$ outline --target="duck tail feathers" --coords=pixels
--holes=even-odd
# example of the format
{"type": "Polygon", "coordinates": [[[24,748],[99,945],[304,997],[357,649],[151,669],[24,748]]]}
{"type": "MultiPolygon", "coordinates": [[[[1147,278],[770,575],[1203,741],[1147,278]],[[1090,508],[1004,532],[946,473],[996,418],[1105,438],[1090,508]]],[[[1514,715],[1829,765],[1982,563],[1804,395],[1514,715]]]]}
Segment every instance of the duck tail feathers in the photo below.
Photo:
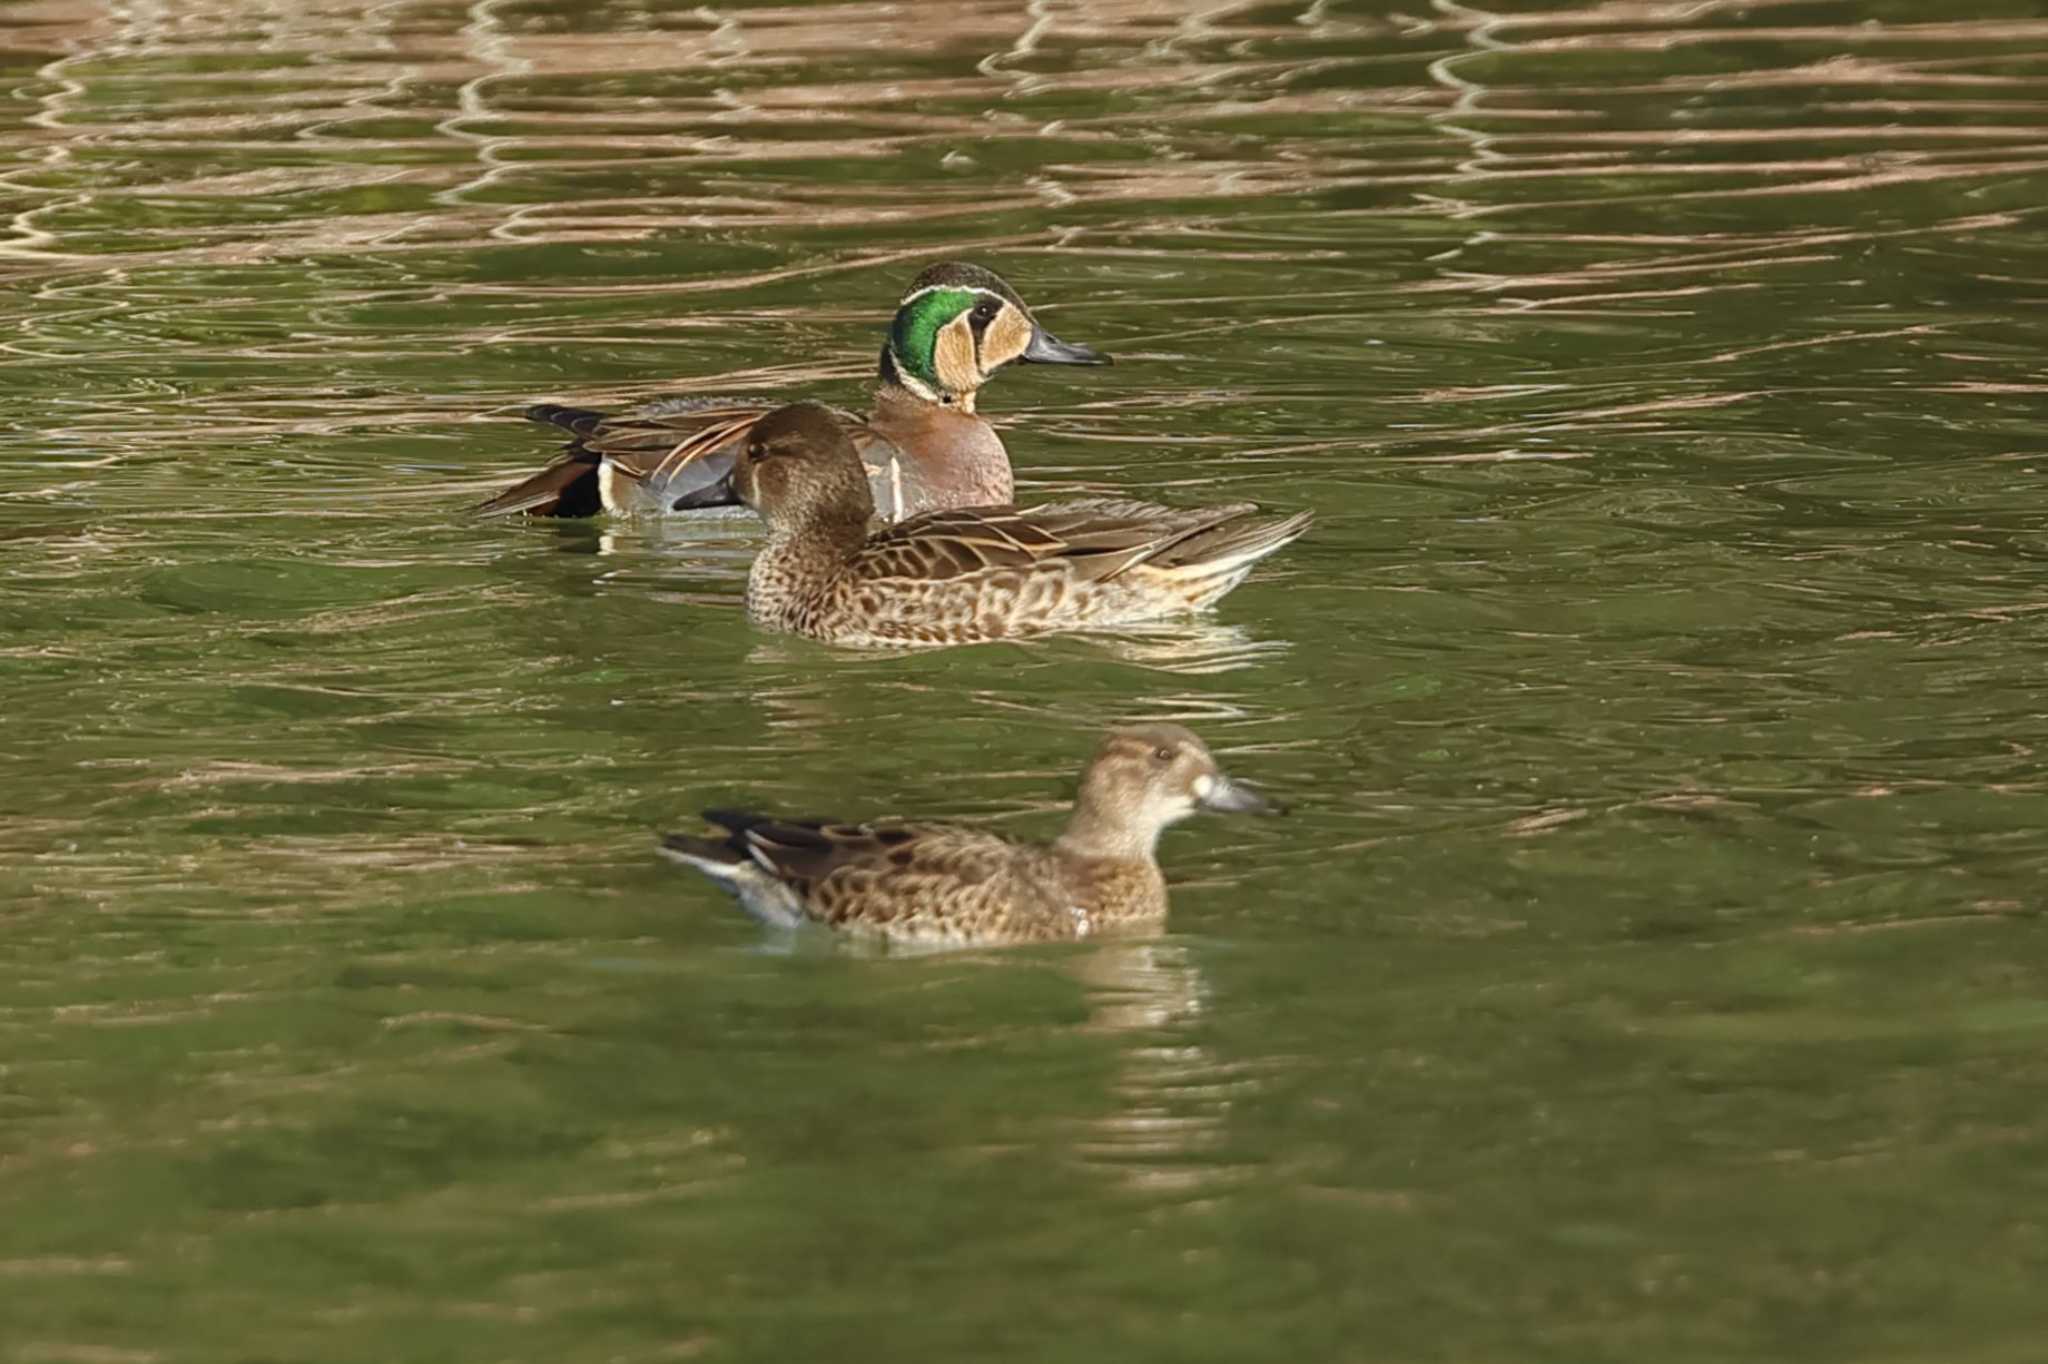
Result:
{"type": "Polygon", "coordinates": [[[1301,537],[1312,525],[1313,511],[1305,511],[1277,520],[1238,519],[1191,534],[1148,561],[1152,568],[1182,576],[1205,578],[1239,572],[1301,537]]]}
{"type": "Polygon", "coordinates": [[[733,846],[734,840],[709,839],[674,833],[662,835],[659,850],[662,855],[721,881],[731,881],[736,873],[753,865],[744,851],[733,846]]]}
{"type": "Polygon", "coordinates": [[[558,427],[580,437],[589,435],[606,417],[605,413],[548,403],[531,405],[524,413],[526,420],[558,427]]]}
{"type": "Polygon", "coordinates": [[[594,516],[603,509],[598,456],[576,451],[474,508],[478,517],[508,516],[522,513],[537,516],[572,518],[594,516]]]}
{"type": "Polygon", "coordinates": [[[804,922],[803,906],[795,891],[761,868],[745,849],[739,832],[720,840],[672,833],[663,836],[657,850],[666,858],[704,874],[730,892],[743,908],[763,923],[778,929],[792,929],[804,922]]]}

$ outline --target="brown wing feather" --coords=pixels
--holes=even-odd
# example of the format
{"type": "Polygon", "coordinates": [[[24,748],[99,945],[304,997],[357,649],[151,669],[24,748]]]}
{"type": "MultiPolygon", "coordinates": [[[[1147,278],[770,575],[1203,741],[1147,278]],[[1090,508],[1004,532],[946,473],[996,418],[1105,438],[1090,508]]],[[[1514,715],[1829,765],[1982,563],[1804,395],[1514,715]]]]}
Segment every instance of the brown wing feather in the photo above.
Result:
{"type": "MultiPolygon", "coordinates": [[[[735,413],[723,420],[707,424],[675,444],[657,459],[653,466],[637,476],[665,481],[671,480],[689,463],[729,449],[736,450],[763,412],[749,410],[735,413]]],[[[615,461],[628,473],[635,473],[615,457],[615,461]]]]}
{"type": "Polygon", "coordinates": [[[854,824],[823,820],[780,819],[743,812],[713,810],[704,816],[729,835],[722,842],[671,836],[669,844],[698,857],[746,859],[797,893],[807,917],[835,926],[913,938],[957,940],[976,932],[1049,938],[1072,935],[1069,892],[1050,855],[976,828],[949,824],[888,821],[854,824]]]}
{"type": "MultiPolygon", "coordinates": [[[[685,463],[742,441],[756,422],[780,405],[770,400],[709,399],[701,400],[662,400],[604,419],[577,441],[580,447],[608,458],[623,472],[632,477],[670,479],[685,463]]],[[[867,424],[852,414],[834,409],[834,415],[858,444],[878,438],[867,424]]]]}
{"type": "Polygon", "coordinates": [[[712,810],[703,812],[708,821],[732,833],[727,846],[744,853],[765,870],[803,891],[843,868],[865,864],[887,865],[900,858],[899,849],[914,848],[935,838],[992,837],[946,824],[883,822],[853,823],[830,820],[784,819],[738,811],[712,810]]]}
{"type": "Polygon", "coordinates": [[[1030,567],[1061,552],[1065,542],[1012,507],[985,507],[931,511],[911,518],[874,535],[856,557],[853,570],[861,577],[943,580],[990,569],[1030,567]]]}
{"type": "MultiPolygon", "coordinates": [[[[718,483],[754,424],[778,405],[773,400],[731,397],[678,397],[655,400],[621,413],[606,414],[543,403],[529,410],[529,418],[561,427],[574,435],[562,456],[536,474],[478,506],[477,514],[487,516],[532,512],[545,515],[588,516],[602,510],[597,475],[600,464],[609,464],[617,475],[637,483],[653,481],[657,488],[680,483],[679,494],[718,483]],[[708,464],[701,472],[688,466],[724,457],[727,465],[708,464]]],[[[861,419],[837,409],[835,414],[863,455],[885,440],[861,419]]]]}
{"type": "Polygon", "coordinates": [[[905,578],[927,581],[951,579],[987,570],[1030,568],[1049,561],[1065,561],[1082,581],[1104,581],[1171,548],[1175,544],[1256,511],[1248,502],[1179,511],[1129,500],[1085,499],[1020,510],[1005,506],[936,511],[912,518],[872,537],[854,561],[854,572],[864,578],[905,578]]]}
{"type": "Polygon", "coordinates": [[[479,516],[495,516],[534,512],[544,515],[584,516],[594,514],[600,507],[596,475],[600,457],[572,447],[571,451],[528,478],[477,506],[474,513],[479,516]]]}
{"type": "Polygon", "coordinates": [[[654,405],[606,418],[578,441],[581,448],[606,457],[623,475],[640,480],[655,476],[670,477],[689,460],[718,449],[736,436],[740,437],[773,408],[772,402],[720,401],[699,406],[670,408],[654,405]]]}
{"type": "Polygon", "coordinates": [[[1304,511],[1285,518],[1239,519],[1199,529],[1179,539],[1151,562],[1163,570],[1190,567],[1207,570],[1258,560],[1302,536],[1313,522],[1313,511],[1304,511]]]}
{"type": "Polygon", "coordinates": [[[1258,511],[1255,503],[1235,503],[1185,509],[1170,509],[1140,502],[1093,499],[1053,504],[1033,510],[1033,517],[1068,544],[1064,557],[1073,558],[1085,578],[1098,581],[1110,579],[1136,565],[1172,551],[1182,543],[1258,511]]]}

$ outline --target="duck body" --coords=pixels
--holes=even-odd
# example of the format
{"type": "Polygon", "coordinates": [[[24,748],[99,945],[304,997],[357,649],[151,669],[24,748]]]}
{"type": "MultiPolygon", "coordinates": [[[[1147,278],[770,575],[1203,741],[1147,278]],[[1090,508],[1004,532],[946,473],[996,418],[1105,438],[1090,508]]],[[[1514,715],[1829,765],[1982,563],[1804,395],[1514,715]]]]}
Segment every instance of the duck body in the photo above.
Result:
{"type": "Polygon", "coordinates": [[[1133,500],[1084,499],[1021,509],[1005,506],[927,513],[867,538],[851,554],[834,554],[796,534],[775,535],[750,568],[746,604],[757,624],[849,647],[932,647],[1136,624],[1206,608],[1241,583],[1255,562],[1303,533],[1309,516],[1259,520],[1250,502],[1179,511],[1133,500]]]}
{"type": "Polygon", "coordinates": [[[741,811],[706,811],[716,836],[667,835],[663,855],[712,877],[762,921],[786,929],[810,923],[895,944],[938,947],[1069,941],[1101,934],[1157,929],[1168,910],[1167,882],[1156,860],[1156,841],[1164,827],[1200,809],[1256,813],[1278,812],[1261,794],[1224,776],[1200,739],[1179,726],[1150,724],[1108,734],[1088,767],[1066,829],[1051,845],[1026,844],[966,826],[936,822],[786,820],[741,811]]]}
{"type": "Polygon", "coordinates": [[[1140,623],[1204,608],[1238,585],[1256,562],[1305,533],[1311,514],[1262,519],[1248,502],[1178,510],[1138,501],[1088,498],[1033,507],[988,506],[922,513],[898,525],[871,531],[872,504],[857,456],[829,411],[799,403],[758,422],[734,474],[735,489],[769,524],[769,541],[750,568],[746,597],[750,617],[763,626],[852,647],[929,647],[1140,623]]]}
{"type": "Polygon", "coordinates": [[[1156,864],[1067,860],[1050,848],[1022,844],[970,827],[941,823],[791,821],[742,811],[709,811],[703,816],[725,833],[721,840],[669,835],[663,851],[725,883],[750,913],[777,928],[811,922],[842,931],[925,945],[1061,941],[1155,923],[1166,915],[1166,886],[1156,864]]]}
{"type": "MultiPolygon", "coordinates": [[[[750,397],[670,397],[612,415],[546,403],[527,409],[527,418],[569,430],[575,438],[562,458],[478,508],[481,515],[525,514],[556,517],[657,516],[740,508],[728,480],[753,424],[778,405],[750,397]]],[[[1014,488],[1006,450],[994,428],[970,411],[928,404],[889,386],[877,390],[873,415],[865,420],[844,410],[829,409],[863,461],[879,519],[893,522],[927,509],[1008,501],[1014,488]]]]}
{"type": "MultiPolygon", "coordinates": [[[[964,263],[947,263],[926,271],[912,282],[883,350],[871,414],[832,413],[866,466],[878,517],[893,522],[929,509],[1007,502],[1013,487],[1011,466],[1000,435],[976,411],[977,393],[998,368],[1013,361],[1075,365],[1109,364],[1109,357],[1084,346],[1068,345],[1042,330],[1013,290],[992,272],[964,263]]],[[[566,517],[683,515],[738,505],[729,478],[754,424],[781,405],[776,399],[737,397],[666,397],[614,414],[552,404],[531,406],[525,416],[570,433],[564,453],[544,469],[478,506],[478,514],[566,517]]]]}

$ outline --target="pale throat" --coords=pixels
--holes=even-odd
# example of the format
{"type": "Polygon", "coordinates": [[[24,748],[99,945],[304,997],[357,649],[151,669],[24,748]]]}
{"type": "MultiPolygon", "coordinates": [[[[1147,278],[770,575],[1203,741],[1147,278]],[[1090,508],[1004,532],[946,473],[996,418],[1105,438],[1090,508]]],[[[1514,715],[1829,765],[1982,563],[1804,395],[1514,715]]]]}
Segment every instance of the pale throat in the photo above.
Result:
{"type": "Polygon", "coordinates": [[[933,387],[919,378],[898,360],[892,358],[893,384],[926,403],[975,415],[977,390],[972,389],[962,392],[948,394],[933,387]]]}
{"type": "Polygon", "coordinates": [[[1160,833],[1170,821],[1146,817],[1149,812],[1104,809],[1100,802],[1083,797],[1056,844],[1082,856],[1108,860],[1153,862],[1160,833]]]}

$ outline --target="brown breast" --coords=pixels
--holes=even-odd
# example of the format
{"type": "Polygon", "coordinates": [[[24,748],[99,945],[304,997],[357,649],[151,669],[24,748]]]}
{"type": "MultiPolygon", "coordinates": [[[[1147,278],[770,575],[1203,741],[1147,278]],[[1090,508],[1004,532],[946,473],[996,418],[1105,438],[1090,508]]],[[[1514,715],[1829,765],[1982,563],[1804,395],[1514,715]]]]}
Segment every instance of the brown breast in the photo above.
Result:
{"type": "Polygon", "coordinates": [[[1015,495],[1008,455],[996,430],[976,414],[922,400],[892,387],[880,389],[869,425],[895,448],[895,460],[879,459],[880,450],[863,450],[864,455],[879,471],[873,478],[877,506],[884,517],[892,520],[926,510],[1007,503],[1015,495]]]}
{"type": "Polygon", "coordinates": [[[1089,912],[1096,930],[1161,918],[1167,913],[1167,894],[1164,878],[1156,864],[1149,861],[1089,857],[1068,860],[1066,879],[1074,903],[1089,912]]]}

